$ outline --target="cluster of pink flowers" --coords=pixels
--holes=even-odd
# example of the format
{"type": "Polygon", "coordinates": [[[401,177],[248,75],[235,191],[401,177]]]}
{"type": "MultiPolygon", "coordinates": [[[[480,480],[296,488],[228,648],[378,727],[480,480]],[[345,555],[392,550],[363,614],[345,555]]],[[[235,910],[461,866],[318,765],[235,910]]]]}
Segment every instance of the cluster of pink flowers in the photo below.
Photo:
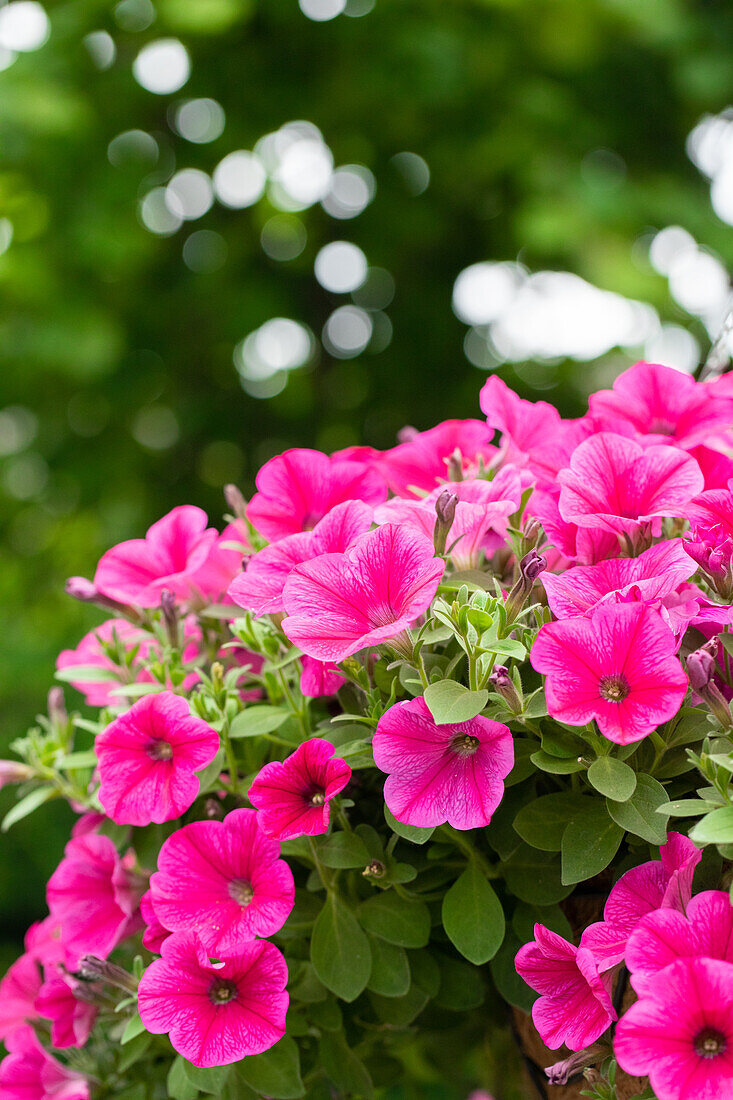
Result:
{"type": "MultiPolygon", "coordinates": [[[[586,417],[568,422],[546,402],[526,402],[493,376],[480,393],[485,420],[448,421],[422,433],[409,428],[387,452],[357,446],[330,456],[300,448],[265,462],[249,504],[230,490],[234,517],[221,535],[195,506],[177,507],[138,538],[105,553],[91,581],[73,577],[68,591],[114,615],[58,658],[58,672],[103,713],[86,786],[71,801],[82,814],[48,887],[48,918],[28,932],[25,951],[0,984],[0,1035],[10,1052],[0,1066],[0,1092],[10,1100],[89,1100],[89,1082],[45,1050],[32,1026],[46,1020],[56,1049],[85,1046],[105,1005],[106,983],[136,994],[141,1023],[196,1067],[224,1066],[269,1049],[286,1033],[288,967],[278,937],[294,907],[296,878],[283,853],[321,872],[316,841],[360,812],[360,798],[377,796],[398,824],[423,830],[445,826],[444,835],[490,827],[516,763],[512,721],[524,708],[519,662],[530,648],[527,677],[541,680],[554,729],[573,729],[622,759],[691,700],[729,732],[733,684],[721,636],[733,619],[733,388],[726,379],[704,385],[665,367],[640,362],[591,399],[586,417]],[[367,781],[357,780],[330,722],[343,698],[364,700],[362,752],[376,767],[367,781]],[[109,959],[115,951],[131,952],[140,938],[154,956],[137,982],[109,959]],[[245,736],[249,703],[265,700],[268,720],[249,753],[235,751],[236,737],[245,736]],[[454,679],[456,718],[436,719],[433,688],[454,679]],[[138,835],[160,827],[155,868],[142,866],[134,850],[138,835]],[[455,595],[464,585],[487,596],[467,609],[455,595]],[[429,650],[435,639],[457,644],[450,656],[429,650]],[[307,709],[319,698],[323,721],[314,729],[307,709]],[[273,733],[287,718],[299,732],[273,733]]],[[[687,837],[671,832],[658,860],[635,863],[611,888],[602,917],[572,943],[540,924],[515,959],[519,973],[538,994],[532,1018],[547,1047],[568,1047],[574,1057],[550,1071],[556,1081],[607,1036],[624,1071],[648,1076],[660,1100],[712,1100],[733,1091],[733,911],[727,894],[714,890],[693,895],[692,879],[701,852],[687,837]],[[624,973],[639,999],[622,1012],[624,973]]],[[[50,781],[31,761],[0,770],[0,782],[50,781]]]]}

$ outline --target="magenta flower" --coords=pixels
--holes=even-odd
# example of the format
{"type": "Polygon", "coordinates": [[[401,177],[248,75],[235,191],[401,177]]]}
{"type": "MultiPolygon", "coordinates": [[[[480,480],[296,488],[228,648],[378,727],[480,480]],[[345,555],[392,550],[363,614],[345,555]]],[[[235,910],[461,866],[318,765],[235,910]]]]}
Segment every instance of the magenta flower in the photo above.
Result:
{"type": "Polygon", "coordinates": [[[231,582],[242,569],[242,556],[250,550],[245,525],[241,519],[229,524],[216,539],[202,566],[191,575],[190,582],[192,593],[204,601],[217,601],[223,598],[231,582]]]}
{"type": "Polygon", "coordinates": [[[9,1053],[0,1063],[0,1092],[4,1100],[90,1100],[90,1091],[86,1078],[63,1065],[44,1050],[30,1026],[16,1032],[6,1043],[9,1053]]]}
{"type": "Polygon", "coordinates": [[[702,570],[710,576],[719,592],[728,599],[733,592],[733,493],[728,489],[716,489],[704,492],[691,501],[686,513],[691,523],[691,532],[685,536],[685,550],[702,570]]]}
{"type": "Polygon", "coordinates": [[[432,542],[421,533],[389,524],[363,535],[346,554],[327,554],[295,568],[288,578],[284,592],[284,601],[288,617],[283,622],[283,631],[305,653],[322,661],[340,661],[364,648],[385,642],[402,632],[427,610],[436,592],[444,570],[444,562],[435,556],[432,542]]]}
{"type": "Polygon", "coordinates": [[[172,820],[184,813],[197,797],[200,785],[196,772],[209,764],[219,749],[219,736],[207,723],[191,714],[187,700],[171,692],[165,691],[145,696],[103,730],[96,740],[95,748],[99,764],[100,785],[99,799],[106,812],[116,823],[142,826],[172,820]]]}
{"type": "Polygon", "coordinates": [[[688,503],[704,487],[702,474],[695,460],[678,448],[661,445],[644,447],[629,438],[609,432],[599,432],[578,445],[572,453],[569,466],[557,475],[561,488],[559,507],[562,518],[581,527],[600,528],[637,539],[647,527],[656,535],[661,531],[661,517],[685,515],[688,503]]]}
{"type": "MultiPolygon", "coordinates": [[[[114,694],[115,690],[128,681],[153,683],[155,677],[141,664],[159,654],[159,643],[152,635],[122,618],[109,619],[85,635],[74,650],[66,649],[61,651],[56,662],[57,670],[79,667],[79,679],[71,681],[72,685],[85,696],[87,704],[94,707],[120,706],[122,697],[114,694]],[[137,647],[137,652],[132,664],[122,668],[108,655],[107,648],[118,642],[124,655],[137,647]],[[109,672],[109,678],[99,679],[99,673],[109,672]],[[90,669],[96,678],[87,679],[90,669]]],[[[201,631],[194,615],[188,615],[184,622],[184,639],[187,643],[182,655],[184,662],[193,660],[199,652],[201,631]]],[[[184,680],[182,686],[188,691],[198,680],[198,673],[192,672],[184,680]]]]}
{"type": "Polygon", "coordinates": [[[349,500],[377,504],[385,498],[387,490],[381,475],[363,463],[330,457],[318,451],[305,449],[292,449],[274,457],[261,468],[256,478],[257,491],[247,507],[247,518],[258,531],[272,542],[297,532],[310,530],[336,505],[349,500]]]}
{"type": "Polygon", "coordinates": [[[159,954],[162,943],[171,934],[161,923],[155,911],[152,899],[152,894],[150,890],[143,894],[140,903],[140,913],[145,926],[142,937],[143,946],[153,953],[159,954]]]}
{"type": "Polygon", "coordinates": [[[691,376],[669,367],[643,361],[635,364],[617,377],[611,390],[600,390],[589,398],[590,414],[600,429],[642,436],[648,441],[670,442],[686,449],[709,441],[711,437],[724,435],[733,422],[733,399],[723,395],[710,385],[697,383],[691,376]]]}
{"type": "Polygon", "coordinates": [[[345,682],[346,678],[340,671],[334,662],[323,662],[305,655],[301,659],[302,668],[300,680],[300,689],[302,694],[307,697],[313,698],[334,695],[345,682]]]}
{"type": "Polygon", "coordinates": [[[344,761],[334,755],[334,745],[317,737],[302,743],[284,762],[274,761],[265,765],[255,778],[248,792],[249,801],[258,809],[257,817],[260,828],[269,836],[281,841],[304,835],[313,836],[327,832],[330,818],[330,801],[345,788],[351,777],[351,769],[344,761]]]}
{"type": "Polygon", "coordinates": [[[592,951],[601,972],[610,969],[624,958],[627,941],[643,917],[659,909],[684,911],[691,898],[693,874],[702,854],[688,838],[678,833],[668,833],[667,843],[660,847],[661,861],[648,861],[626,872],[612,888],[604,908],[604,920],[591,925],[583,932],[581,944],[592,951]]]}
{"type": "Polygon", "coordinates": [[[542,578],[549,605],[555,616],[560,619],[583,615],[602,602],[616,602],[616,597],[624,597],[632,593],[643,602],[658,600],[675,592],[694,573],[694,566],[690,563],[681,539],[672,539],[652,546],[634,558],[611,558],[589,566],[579,566],[558,574],[545,573],[542,578]]]}
{"type": "Polygon", "coordinates": [[[283,612],[283,590],[288,576],[296,566],[326,553],[341,553],[346,551],[371,527],[373,510],[370,506],[358,501],[347,501],[336,506],[316,524],[312,531],[302,532],[287,536],[268,546],[252,557],[245,570],[234,579],[228,590],[228,595],[237,605],[252,611],[257,616],[283,612]]]}
{"type": "Polygon", "coordinates": [[[197,821],[180,828],[162,844],[158,860],[159,870],[150,877],[151,900],[157,917],[164,927],[173,932],[195,933],[209,952],[219,957],[238,952],[242,945],[253,938],[271,936],[283,926],[294,904],[294,883],[292,873],[287,863],[279,858],[280,845],[266,836],[258,826],[255,810],[240,809],[230,812],[223,821],[197,821]]]}
{"type": "Polygon", "coordinates": [[[51,969],[51,977],[47,974],[38,994],[35,1006],[38,1015],[51,1022],[51,1038],[53,1046],[59,1049],[84,1046],[90,1036],[97,1014],[97,1008],[84,998],[88,995],[88,985],[57,967],[51,969]]]}
{"type": "Polygon", "coordinates": [[[153,962],[141,977],[138,996],[140,1016],[146,1029],[153,1034],[168,1033],[173,1048],[195,1066],[207,1067],[231,1064],[246,1056],[263,1052],[275,1044],[285,1034],[285,1020],[289,998],[285,989],[288,973],[284,957],[274,945],[260,940],[242,944],[235,955],[217,963],[211,963],[202,944],[192,935],[179,934],[169,937],[161,947],[162,958],[153,962]]]}
{"type": "Polygon", "coordinates": [[[38,1016],[35,1006],[36,999],[42,983],[40,966],[38,960],[26,950],[9,968],[0,982],[0,1040],[4,1042],[8,1036],[38,1016]]]}
{"type": "Polygon", "coordinates": [[[376,766],[388,774],[384,789],[385,802],[398,821],[419,827],[433,827],[447,822],[457,829],[466,830],[488,825],[503,796],[505,778],[511,770],[514,760],[512,736],[507,726],[480,716],[463,723],[436,725],[422,696],[392,705],[380,719],[373,738],[373,751],[376,766]]]}
{"type": "Polygon", "coordinates": [[[695,896],[689,902],[684,913],[676,909],[658,909],[640,918],[626,945],[625,960],[631,975],[631,983],[639,996],[643,996],[651,977],[680,958],[709,957],[733,963],[733,907],[728,893],[723,891],[706,891],[695,896]]]}
{"type": "Polygon", "coordinates": [[[640,603],[599,605],[585,616],[565,619],[542,627],[531,650],[531,663],[536,670],[546,675],[545,687],[549,712],[553,717],[572,725],[584,725],[595,718],[603,735],[619,744],[627,744],[640,739],[677,713],[688,688],[687,678],[676,655],[675,636],[657,612],[640,603]]]}
{"type": "Polygon", "coordinates": [[[706,958],[680,959],[649,979],[643,996],[627,1010],[617,1025],[614,1038],[614,1049],[619,1065],[629,1074],[647,1075],[658,1100],[720,1100],[733,1094],[733,963],[706,958]]]}
{"type": "Polygon", "coordinates": [[[218,538],[218,531],[207,527],[207,515],[197,507],[185,505],[175,508],[149,528],[144,539],[134,539],[119,544],[105,553],[98,564],[93,582],[103,595],[118,601],[144,607],[153,607],[159,605],[162,590],[167,589],[180,599],[187,599],[191,593],[191,578],[205,563],[218,538]]]}
{"type": "Polygon", "coordinates": [[[590,950],[576,947],[540,924],[534,924],[535,940],[523,946],[516,955],[515,964],[517,972],[529,986],[541,995],[532,1008],[533,1021],[544,1043],[552,1050],[565,1044],[571,1051],[580,1051],[600,1037],[617,1017],[611,999],[611,976],[601,976],[590,950]]]}
{"type": "Polygon", "coordinates": [[[447,420],[423,432],[405,429],[400,434],[401,443],[381,455],[378,467],[394,493],[402,497],[414,496],[416,492],[429,492],[448,477],[448,460],[458,451],[461,455],[461,468],[465,472],[477,464],[481,458],[488,467],[498,451],[491,443],[492,433],[484,423],[478,420],[447,420]]]}
{"type": "Polygon", "coordinates": [[[113,843],[108,837],[93,832],[72,839],[66,846],[64,857],[47,884],[47,899],[51,917],[61,928],[61,939],[70,969],[75,969],[81,956],[89,952],[104,959],[124,939],[139,928],[138,908],[140,893],[139,882],[132,870],[134,860],[131,854],[120,859],[113,843]]]}

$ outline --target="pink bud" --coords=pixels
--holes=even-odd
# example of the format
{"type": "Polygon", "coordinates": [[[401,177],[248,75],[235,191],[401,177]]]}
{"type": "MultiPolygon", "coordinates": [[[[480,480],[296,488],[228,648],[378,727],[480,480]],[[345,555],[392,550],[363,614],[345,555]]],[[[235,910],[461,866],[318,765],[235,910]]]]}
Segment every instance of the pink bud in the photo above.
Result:
{"type": "Polygon", "coordinates": [[[27,765],[20,762],[8,760],[0,760],[0,788],[6,785],[16,783],[22,783],[33,777],[35,773],[32,768],[27,765]]]}

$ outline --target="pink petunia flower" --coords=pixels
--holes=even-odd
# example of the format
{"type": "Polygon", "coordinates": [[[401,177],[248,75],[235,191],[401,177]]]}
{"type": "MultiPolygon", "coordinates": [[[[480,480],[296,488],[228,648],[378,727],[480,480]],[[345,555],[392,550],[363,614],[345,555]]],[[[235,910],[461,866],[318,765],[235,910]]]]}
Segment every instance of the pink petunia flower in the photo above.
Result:
{"type": "Polygon", "coordinates": [[[617,1025],[614,1038],[614,1049],[619,1065],[629,1074],[648,1075],[657,1100],[720,1100],[733,1094],[733,963],[705,958],[685,959],[675,962],[649,979],[642,997],[627,1010],[617,1025]]]}
{"type": "Polygon", "coordinates": [[[344,761],[334,755],[334,745],[317,737],[302,743],[284,762],[274,761],[265,765],[255,778],[248,792],[249,801],[258,809],[258,824],[267,835],[281,841],[304,835],[313,836],[327,832],[330,818],[330,801],[345,788],[351,777],[351,769],[344,761]]]}
{"type": "Polygon", "coordinates": [[[259,471],[256,478],[257,492],[247,506],[247,518],[258,531],[272,542],[298,532],[310,530],[336,505],[349,500],[356,500],[375,505],[385,499],[387,490],[383,479],[377,472],[361,463],[330,457],[318,451],[305,449],[292,449],[269,460],[259,471]]]}
{"type": "Polygon", "coordinates": [[[694,561],[711,579],[718,592],[728,600],[733,594],[733,493],[728,489],[716,489],[704,492],[692,500],[686,513],[691,523],[691,530],[685,537],[684,545],[687,552],[694,561]]]}
{"type": "Polygon", "coordinates": [[[346,678],[340,671],[337,664],[333,662],[323,662],[305,655],[301,659],[302,669],[300,679],[300,690],[304,696],[312,698],[334,695],[345,682],[346,678]]]}
{"type": "Polygon", "coordinates": [[[436,522],[436,504],[440,495],[446,489],[457,498],[454,517],[447,535],[446,546],[456,569],[466,569],[478,566],[480,551],[489,547],[493,549],[503,543],[506,533],[508,517],[519,509],[524,484],[521,472],[517,467],[505,467],[490,481],[482,479],[468,479],[438,488],[421,500],[394,498],[375,508],[375,521],[380,524],[391,523],[407,525],[421,531],[432,541],[436,522]]]}
{"type": "Polygon", "coordinates": [[[191,591],[203,601],[218,601],[224,597],[231,582],[242,569],[242,556],[249,551],[249,543],[244,521],[239,520],[227,526],[214,542],[208,555],[202,566],[190,576],[191,591]]]}
{"type": "Polygon", "coordinates": [[[42,983],[41,969],[38,960],[26,950],[9,968],[0,982],[0,1040],[5,1041],[7,1037],[39,1016],[34,1005],[42,983]]]}
{"type": "Polygon", "coordinates": [[[7,1042],[8,1055],[0,1063],[0,1093],[4,1100],[90,1100],[90,1092],[87,1080],[81,1075],[69,1069],[46,1052],[29,1026],[16,1032],[7,1042]]]}
{"type": "Polygon", "coordinates": [[[664,365],[640,361],[616,377],[611,390],[600,390],[589,398],[590,414],[600,429],[637,435],[649,442],[670,443],[688,449],[725,433],[733,422],[733,398],[723,395],[710,385],[697,383],[691,376],[664,365]]]}
{"type": "Polygon", "coordinates": [[[600,528],[637,540],[648,530],[655,535],[661,532],[661,517],[684,516],[690,500],[701,491],[703,484],[702,473],[694,460],[678,448],[661,445],[644,447],[629,438],[610,432],[600,432],[579,444],[572,453],[569,466],[558,473],[558,480],[561,486],[559,508],[562,518],[581,527],[600,528]]]}
{"type": "Polygon", "coordinates": [[[285,1020],[289,998],[285,989],[288,973],[284,957],[274,945],[260,940],[242,944],[236,954],[218,963],[211,963],[202,944],[192,935],[177,934],[168,938],[161,947],[162,958],[153,962],[141,977],[138,996],[140,1015],[146,1030],[154,1034],[168,1033],[173,1048],[196,1067],[208,1067],[232,1064],[246,1056],[263,1052],[275,1044],[285,1034],[285,1020]]]}
{"type": "Polygon", "coordinates": [[[159,954],[162,943],[171,934],[161,923],[155,911],[152,899],[152,894],[149,889],[143,895],[140,902],[140,908],[141,916],[145,926],[142,937],[143,946],[153,953],[159,954]]]}
{"type": "Polygon", "coordinates": [[[162,590],[167,589],[184,601],[191,593],[191,578],[202,568],[218,538],[218,532],[213,528],[207,528],[207,515],[197,507],[185,505],[175,508],[149,528],[144,539],[135,539],[122,542],[105,553],[98,564],[93,581],[99,592],[112,599],[142,607],[153,607],[159,605],[162,590]]]}
{"type": "Polygon", "coordinates": [[[194,932],[209,952],[219,957],[236,952],[250,939],[271,936],[283,926],[294,904],[294,884],[292,872],[286,862],[279,858],[280,846],[261,831],[255,810],[239,809],[231,812],[221,821],[197,821],[180,828],[162,844],[158,860],[159,870],[151,876],[151,899],[157,918],[170,932],[194,932]]]}
{"type": "Polygon", "coordinates": [[[482,459],[486,465],[491,464],[498,452],[491,444],[492,433],[484,423],[478,420],[447,420],[426,431],[403,430],[400,434],[401,443],[381,455],[378,467],[393,492],[402,497],[410,497],[423,492],[429,492],[448,478],[448,460],[460,451],[462,472],[467,472],[482,459]]]}
{"type": "Polygon", "coordinates": [[[611,976],[601,975],[590,951],[582,947],[578,948],[540,924],[534,924],[535,940],[523,946],[516,955],[515,964],[517,972],[529,986],[541,995],[532,1008],[533,1021],[544,1043],[552,1050],[564,1045],[573,1051],[580,1051],[600,1037],[617,1017],[611,999],[611,976]]]}
{"type": "Polygon", "coordinates": [[[96,740],[95,747],[99,764],[100,785],[99,799],[106,812],[116,823],[142,826],[172,820],[184,813],[197,797],[200,786],[196,772],[209,764],[219,749],[219,736],[207,723],[191,714],[187,700],[171,692],[164,691],[145,696],[103,730],[96,740]]]}
{"type": "Polygon", "coordinates": [[[591,925],[582,933],[581,944],[592,951],[599,967],[603,971],[610,969],[623,959],[628,939],[644,916],[657,910],[676,910],[684,912],[691,898],[693,874],[703,854],[688,838],[678,833],[670,832],[665,844],[660,847],[661,861],[648,861],[626,872],[612,888],[604,908],[604,920],[591,925]]]}
{"type": "Polygon", "coordinates": [[[296,566],[326,553],[341,553],[347,551],[372,525],[373,508],[359,501],[347,501],[336,506],[316,524],[312,531],[302,532],[287,536],[266,547],[251,558],[245,571],[240,573],[229,586],[228,596],[237,605],[252,611],[257,616],[283,612],[283,590],[288,576],[296,566]]]}
{"type": "Polygon", "coordinates": [[[569,561],[579,565],[590,565],[618,555],[619,549],[618,535],[614,532],[599,528],[586,528],[565,520],[561,515],[559,509],[560,490],[556,485],[552,490],[544,489],[535,489],[527,505],[526,513],[540,522],[547,537],[561,556],[561,561],[552,568],[566,568],[569,561]]]}
{"type": "Polygon", "coordinates": [[[578,566],[559,574],[545,573],[542,578],[549,605],[555,616],[560,619],[583,615],[602,602],[615,602],[616,595],[624,596],[634,589],[641,601],[650,602],[669,595],[693,575],[694,567],[688,560],[682,539],[671,539],[653,546],[634,558],[613,558],[588,566],[578,566]]]}
{"type": "Polygon", "coordinates": [[[46,976],[37,996],[35,1006],[38,1015],[51,1022],[51,1039],[53,1046],[59,1049],[84,1046],[90,1035],[97,1016],[97,1008],[88,1000],[89,994],[88,983],[79,981],[69,974],[57,967],[52,967],[46,976]]]}
{"type": "Polygon", "coordinates": [[[327,554],[295,568],[287,579],[284,592],[284,602],[288,617],[283,620],[283,631],[305,653],[322,661],[340,661],[364,648],[385,642],[401,633],[427,610],[436,592],[445,567],[444,562],[435,556],[432,542],[419,532],[389,524],[362,535],[346,554],[327,554]]]}
{"type": "MultiPolygon", "coordinates": [[[[142,665],[159,654],[159,645],[154,636],[124,619],[118,618],[105,621],[84,636],[74,650],[66,649],[61,651],[56,662],[57,670],[79,667],[79,679],[70,681],[75,688],[83,694],[88,705],[95,707],[120,706],[122,697],[115,694],[115,689],[128,682],[155,683],[153,675],[142,665]],[[136,648],[137,652],[132,665],[119,666],[108,654],[108,647],[120,647],[122,657],[136,648]],[[108,678],[98,678],[105,672],[110,673],[108,678]],[[90,669],[95,679],[89,679],[90,669]]],[[[201,631],[194,615],[188,615],[184,621],[184,639],[187,643],[182,655],[184,662],[193,660],[198,654],[201,641],[201,631]]],[[[182,685],[187,691],[200,679],[195,671],[187,675],[182,685]]]]}
{"type": "Polygon", "coordinates": [[[571,725],[584,725],[595,718],[604,737],[621,745],[639,740],[677,713],[688,688],[687,678],[676,655],[675,636],[657,612],[640,603],[627,604],[605,604],[598,606],[585,616],[565,619],[542,627],[531,650],[531,663],[536,670],[546,675],[545,687],[549,711],[552,716],[571,725]]]}
{"type": "Polygon", "coordinates": [[[384,789],[385,802],[398,821],[419,827],[433,827],[447,822],[457,829],[466,830],[488,825],[503,796],[505,778],[511,770],[514,760],[512,736],[507,726],[481,716],[462,723],[439,725],[435,723],[424,699],[418,698],[393,704],[380,719],[373,740],[374,761],[377,767],[388,774],[384,789]]]}
{"type": "Polygon", "coordinates": [[[631,975],[631,983],[638,995],[643,996],[651,977],[680,958],[709,957],[733,963],[733,906],[726,891],[705,891],[693,897],[689,902],[684,913],[676,909],[658,909],[642,917],[632,932],[626,945],[625,960],[631,975]]]}
{"type": "Polygon", "coordinates": [[[138,878],[133,872],[134,857],[130,854],[120,859],[113,843],[108,837],[93,832],[73,839],[66,845],[64,857],[48,882],[47,897],[51,918],[60,926],[62,942],[70,969],[75,969],[81,956],[89,952],[104,959],[124,939],[139,928],[138,904],[141,892],[138,878]]]}

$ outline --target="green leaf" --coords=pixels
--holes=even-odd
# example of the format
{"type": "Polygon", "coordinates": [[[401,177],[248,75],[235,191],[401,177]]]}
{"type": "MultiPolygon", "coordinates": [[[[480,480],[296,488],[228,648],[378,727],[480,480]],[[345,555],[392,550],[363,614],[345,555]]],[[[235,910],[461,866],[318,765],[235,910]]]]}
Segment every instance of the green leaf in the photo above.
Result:
{"type": "Polygon", "coordinates": [[[330,868],[364,868],[370,861],[369,853],[362,839],[354,833],[340,832],[328,837],[318,845],[318,857],[323,864],[330,868]]]}
{"type": "Polygon", "coordinates": [[[407,954],[403,948],[375,937],[370,942],[372,957],[372,969],[367,988],[372,991],[385,997],[397,997],[405,995],[409,991],[411,981],[410,970],[407,954]]]}
{"type": "Polygon", "coordinates": [[[507,887],[514,896],[531,904],[540,905],[549,905],[557,903],[566,897],[572,892],[572,886],[562,883],[560,861],[525,844],[521,844],[503,865],[504,876],[507,887]]]}
{"type": "Polygon", "coordinates": [[[114,671],[109,668],[104,668],[97,665],[87,666],[78,665],[55,671],[55,678],[60,681],[65,682],[96,683],[107,683],[116,679],[114,671]]]}
{"type": "Polygon", "coordinates": [[[604,756],[595,760],[588,769],[587,778],[591,785],[601,794],[618,802],[625,802],[633,795],[637,784],[636,774],[630,766],[617,758],[610,756],[604,756]]]}
{"type": "Polygon", "coordinates": [[[325,986],[343,1000],[351,1003],[365,989],[371,973],[371,953],[368,938],[352,912],[336,894],[330,894],[314,925],[311,941],[311,960],[318,977],[325,986]]]}
{"type": "Polygon", "coordinates": [[[124,1030],[119,1043],[124,1046],[134,1038],[146,1030],[138,1013],[136,1013],[128,1022],[124,1030]]]}
{"type": "Polygon", "coordinates": [[[442,905],[442,919],[445,932],[458,951],[473,964],[482,965],[494,957],[502,942],[505,931],[505,921],[502,907],[493,889],[474,861],[471,861],[464,871],[446,893],[442,905]]]}
{"type": "Polygon", "coordinates": [[[586,812],[569,823],[566,828],[562,840],[562,883],[573,884],[592,878],[608,865],[616,853],[623,837],[623,828],[609,818],[605,805],[598,803],[594,803],[586,812]]]}
{"type": "Polygon", "coordinates": [[[119,1072],[123,1073],[145,1056],[153,1040],[153,1036],[144,1030],[128,1040],[125,1046],[121,1051],[117,1064],[117,1068],[119,1072]]]}
{"type": "Polygon", "coordinates": [[[733,804],[716,810],[702,818],[689,832],[690,839],[697,843],[733,844],[733,804]]]}
{"type": "Polygon", "coordinates": [[[197,1067],[184,1060],[183,1065],[185,1076],[199,1090],[208,1094],[219,1095],[230,1072],[230,1066],[218,1066],[206,1068],[197,1067]]]}
{"type": "Polygon", "coordinates": [[[392,1027],[401,1029],[409,1026],[428,1004],[429,995],[414,984],[404,996],[389,998],[373,993],[369,993],[369,999],[376,1014],[382,1022],[392,1027]]]}
{"type": "Polygon", "coordinates": [[[455,1011],[464,1011],[478,1007],[483,1003],[485,992],[480,970],[462,961],[439,955],[437,959],[440,970],[440,985],[435,999],[437,1004],[455,1011]]]}
{"type": "Polygon", "coordinates": [[[583,770],[585,766],[583,762],[576,759],[563,758],[552,756],[543,750],[539,750],[532,755],[531,759],[534,765],[541,770],[551,774],[557,774],[561,775],[577,773],[583,770]]]}
{"type": "Polygon", "coordinates": [[[667,834],[666,823],[656,809],[668,802],[668,796],[663,786],[655,779],[643,773],[637,776],[637,785],[633,795],[626,801],[622,802],[607,799],[608,811],[615,822],[622,828],[653,844],[665,843],[667,834]]]}
{"type": "Polygon", "coordinates": [[[564,832],[570,821],[579,816],[593,804],[591,799],[578,793],[568,791],[549,794],[534,800],[520,809],[514,820],[514,830],[533,848],[551,852],[560,851],[564,832]]]}
{"type": "Polygon", "coordinates": [[[15,824],[33,812],[43,804],[57,797],[58,793],[55,788],[48,786],[34,788],[30,793],[14,804],[5,816],[0,827],[0,831],[6,832],[15,824]]]}
{"type": "Polygon", "coordinates": [[[441,680],[425,688],[424,695],[425,702],[436,724],[454,724],[468,721],[477,716],[488,703],[488,690],[472,691],[453,680],[441,680]]]}
{"type": "Polygon", "coordinates": [[[191,1083],[185,1072],[185,1060],[180,1056],[176,1056],[167,1075],[167,1093],[171,1100],[195,1100],[200,1095],[197,1087],[191,1083]]]}
{"type": "Polygon", "coordinates": [[[61,769],[70,770],[96,767],[97,763],[97,756],[93,748],[89,750],[75,752],[57,757],[55,761],[55,767],[61,769]]]}
{"type": "Polygon", "coordinates": [[[418,845],[423,845],[428,841],[434,832],[434,828],[425,829],[405,824],[399,821],[394,817],[385,804],[384,809],[384,816],[387,823],[393,832],[404,839],[418,845]]]}
{"type": "Polygon", "coordinates": [[[423,902],[407,900],[391,890],[366,900],[360,906],[358,912],[360,924],[371,934],[398,946],[416,948],[425,946],[429,940],[431,920],[429,910],[423,902]]]}
{"type": "Polygon", "coordinates": [[[329,1032],[322,1035],[319,1044],[319,1061],[332,1083],[343,1093],[368,1100],[372,1100],[374,1093],[373,1083],[367,1069],[348,1044],[342,1032],[329,1032]]]}
{"type": "Polygon", "coordinates": [[[516,954],[523,942],[515,935],[513,931],[509,930],[500,949],[490,963],[491,976],[501,997],[510,1004],[519,1008],[523,1011],[529,1013],[538,995],[532,990],[516,972],[515,963],[516,954]]]}
{"type": "Polygon", "coordinates": [[[672,801],[663,804],[657,808],[656,812],[667,816],[678,817],[699,816],[709,812],[711,808],[710,802],[700,798],[685,799],[672,801]]]}
{"type": "Polygon", "coordinates": [[[247,1056],[234,1067],[235,1080],[239,1078],[258,1092],[276,1100],[294,1100],[305,1095],[305,1090],[300,1071],[300,1055],[298,1046],[292,1038],[285,1036],[273,1047],[261,1054],[247,1056]]]}
{"type": "Polygon", "coordinates": [[[230,726],[229,735],[231,739],[237,739],[261,736],[279,729],[290,716],[290,712],[285,708],[271,706],[264,703],[247,707],[234,718],[230,726]]]}

